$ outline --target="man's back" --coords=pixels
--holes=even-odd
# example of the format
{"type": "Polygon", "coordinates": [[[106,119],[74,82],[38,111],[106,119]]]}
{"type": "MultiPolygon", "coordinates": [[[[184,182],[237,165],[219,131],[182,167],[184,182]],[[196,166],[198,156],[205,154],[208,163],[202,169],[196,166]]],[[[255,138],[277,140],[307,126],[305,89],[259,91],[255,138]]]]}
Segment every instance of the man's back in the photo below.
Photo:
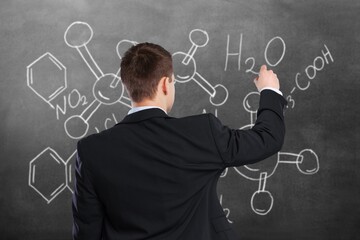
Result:
{"type": "Polygon", "coordinates": [[[77,178],[77,193],[79,197],[74,199],[74,217],[79,219],[74,230],[78,232],[79,239],[106,239],[207,239],[237,239],[227,220],[217,197],[216,186],[220,175],[226,167],[243,165],[256,162],[278,151],[283,142],[284,130],[282,115],[282,107],[285,102],[281,96],[271,91],[265,91],[261,96],[258,123],[251,131],[236,131],[223,126],[212,114],[207,114],[183,118],[170,118],[161,109],[149,109],[128,115],[122,122],[108,130],[81,140],[78,145],[77,178]],[[86,233],[82,227],[87,228],[82,219],[97,221],[86,233]],[[87,213],[77,216],[77,212],[87,213]],[[83,207],[88,209],[77,209],[83,207]]]}
{"type": "Polygon", "coordinates": [[[219,176],[226,167],[237,166],[254,163],[264,159],[279,151],[283,143],[285,131],[283,109],[286,102],[279,90],[279,81],[276,75],[264,65],[260,68],[259,76],[253,81],[260,93],[260,101],[256,123],[251,130],[234,130],[222,125],[218,119],[210,114],[177,119],[168,117],[166,113],[170,112],[175,100],[175,80],[171,54],[159,45],[148,43],[141,43],[127,50],[121,62],[121,78],[131,99],[133,108],[123,121],[111,129],[78,141],[78,152],[75,171],[76,181],[73,199],[73,239],[78,240],[197,240],[233,240],[237,239],[226,218],[216,194],[216,186],[219,176]]]}

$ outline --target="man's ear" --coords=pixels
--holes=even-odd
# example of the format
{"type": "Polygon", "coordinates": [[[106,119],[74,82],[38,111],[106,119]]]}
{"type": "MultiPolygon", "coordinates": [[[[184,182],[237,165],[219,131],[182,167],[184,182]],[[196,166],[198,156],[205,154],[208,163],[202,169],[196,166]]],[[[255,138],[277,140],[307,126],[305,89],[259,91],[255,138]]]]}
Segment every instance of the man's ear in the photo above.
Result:
{"type": "Polygon", "coordinates": [[[169,81],[168,77],[162,77],[160,80],[161,88],[162,92],[166,95],[167,95],[168,89],[168,81],[169,81]]]}

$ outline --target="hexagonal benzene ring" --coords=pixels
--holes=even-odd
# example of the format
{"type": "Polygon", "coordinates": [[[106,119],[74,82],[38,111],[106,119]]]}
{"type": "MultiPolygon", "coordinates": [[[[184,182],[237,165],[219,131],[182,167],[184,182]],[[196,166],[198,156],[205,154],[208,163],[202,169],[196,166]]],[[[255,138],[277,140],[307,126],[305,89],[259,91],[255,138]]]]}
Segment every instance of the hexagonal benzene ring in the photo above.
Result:
{"type": "Polygon", "coordinates": [[[64,160],[59,157],[59,155],[51,148],[49,147],[45,149],[32,160],[30,161],[29,168],[29,186],[33,188],[37,192],[49,203],[59,194],[66,188],[66,169],[64,160]]]}
{"type": "Polygon", "coordinates": [[[50,102],[63,91],[67,88],[66,73],[66,67],[56,58],[55,58],[51,53],[47,52],[27,66],[27,84],[29,88],[33,90],[36,94],[53,108],[54,107],[50,102]]]}

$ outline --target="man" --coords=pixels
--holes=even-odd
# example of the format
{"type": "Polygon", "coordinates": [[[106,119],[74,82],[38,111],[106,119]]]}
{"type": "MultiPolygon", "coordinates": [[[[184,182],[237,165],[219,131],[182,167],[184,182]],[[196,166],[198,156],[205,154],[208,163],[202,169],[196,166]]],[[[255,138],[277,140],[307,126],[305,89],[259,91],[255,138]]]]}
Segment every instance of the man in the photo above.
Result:
{"type": "Polygon", "coordinates": [[[170,53],[158,45],[147,43],[142,43],[130,48],[125,54],[121,63],[121,77],[132,100],[132,108],[125,118],[111,129],[86,137],[78,142],[78,155],[76,163],[76,185],[73,200],[73,215],[74,219],[73,234],[74,239],[92,240],[135,239],[160,240],[204,240],[237,239],[226,218],[217,196],[216,187],[220,175],[226,167],[237,166],[254,163],[270,156],[279,151],[283,143],[285,130],[283,116],[283,109],[286,102],[280,94],[278,77],[271,70],[267,70],[265,65],[261,67],[259,77],[253,81],[261,93],[257,120],[255,126],[250,130],[234,130],[222,125],[218,119],[210,113],[182,118],[171,118],[167,114],[173,106],[175,93],[172,59],[170,53]]]}

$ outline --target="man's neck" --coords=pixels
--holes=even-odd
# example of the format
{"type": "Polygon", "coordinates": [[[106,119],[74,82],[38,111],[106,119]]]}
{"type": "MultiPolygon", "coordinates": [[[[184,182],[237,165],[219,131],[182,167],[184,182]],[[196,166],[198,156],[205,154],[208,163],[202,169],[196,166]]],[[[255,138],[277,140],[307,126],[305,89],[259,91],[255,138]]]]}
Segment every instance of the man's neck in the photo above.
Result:
{"type": "Polygon", "coordinates": [[[168,113],[167,112],[163,106],[156,101],[150,100],[144,100],[140,102],[132,102],[132,110],[128,113],[134,112],[138,112],[136,111],[152,108],[158,108],[162,110],[166,113],[168,113]]]}
{"type": "Polygon", "coordinates": [[[134,113],[149,109],[159,109],[163,111],[164,111],[165,115],[166,114],[168,113],[163,109],[157,106],[142,106],[140,107],[133,107],[130,111],[129,109],[128,115],[134,113]]]}
{"type": "Polygon", "coordinates": [[[164,110],[164,112],[168,112],[164,109],[166,109],[166,107],[162,105],[162,104],[157,101],[151,100],[144,100],[140,102],[132,102],[132,108],[136,108],[149,107],[159,108],[164,110]]]}

